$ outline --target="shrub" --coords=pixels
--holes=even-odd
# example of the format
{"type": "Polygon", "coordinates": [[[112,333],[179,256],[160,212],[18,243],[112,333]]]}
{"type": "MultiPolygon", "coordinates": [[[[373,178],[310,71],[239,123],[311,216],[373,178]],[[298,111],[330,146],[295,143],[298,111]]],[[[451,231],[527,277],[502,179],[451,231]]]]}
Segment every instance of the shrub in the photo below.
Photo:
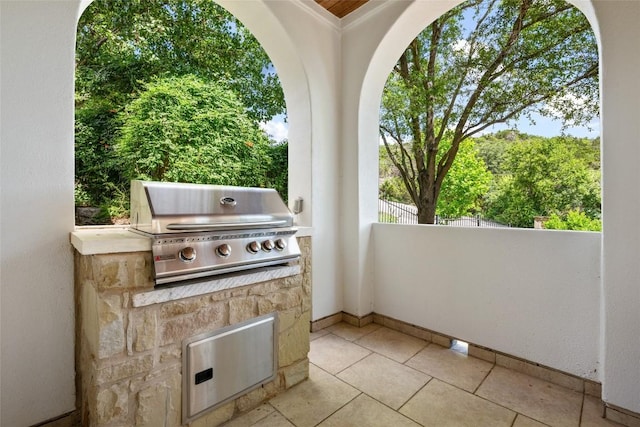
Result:
{"type": "Polygon", "coordinates": [[[121,136],[117,143],[117,151],[122,157],[127,178],[164,181],[250,186],[264,186],[267,181],[267,173],[271,165],[269,140],[256,122],[248,117],[243,106],[232,92],[218,83],[205,81],[190,75],[157,80],[147,85],[145,91],[127,107],[122,118],[121,136]]]}
{"type": "Polygon", "coordinates": [[[544,224],[544,229],[566,230],[589,231],[602,231],[602,224],[600,219],[589,218],[584,212],[576,210],[572,210],[562,217],[556,214],[552,214],[548,220],[544,224]]]}

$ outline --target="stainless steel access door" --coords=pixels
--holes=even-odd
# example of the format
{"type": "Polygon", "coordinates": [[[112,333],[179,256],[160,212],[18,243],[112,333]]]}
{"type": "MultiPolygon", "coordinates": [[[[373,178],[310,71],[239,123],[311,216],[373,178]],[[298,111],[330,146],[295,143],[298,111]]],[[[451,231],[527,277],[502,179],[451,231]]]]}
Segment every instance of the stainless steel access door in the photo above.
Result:
{"type": "Polygon", "coordinates": [[[277,371],[277,312],[191,338],[183,342],[183,420],[185,424],[208,409],[212,409],[245,393],[250,390],[274,379],[277,371]]]}

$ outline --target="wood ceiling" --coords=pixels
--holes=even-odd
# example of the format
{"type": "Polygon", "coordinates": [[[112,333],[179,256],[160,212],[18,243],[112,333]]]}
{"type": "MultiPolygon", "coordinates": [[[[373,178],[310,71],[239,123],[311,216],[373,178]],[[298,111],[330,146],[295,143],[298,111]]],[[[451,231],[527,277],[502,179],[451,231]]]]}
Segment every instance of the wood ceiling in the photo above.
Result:
{"type": "Polygon", "coordinates": [[[368,2],[368,0],[315,0],[318,4],[339,18],[342,18],[348,14],[352,12],[364,4],[368,2]]]}

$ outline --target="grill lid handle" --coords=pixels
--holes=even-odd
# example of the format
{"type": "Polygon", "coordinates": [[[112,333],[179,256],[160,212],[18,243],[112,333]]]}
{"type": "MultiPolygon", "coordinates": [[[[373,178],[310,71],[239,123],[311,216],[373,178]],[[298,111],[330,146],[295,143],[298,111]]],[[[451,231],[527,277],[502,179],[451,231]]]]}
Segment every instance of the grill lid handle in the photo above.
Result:
{"type": "Polygon", "coordinates": [[[166,228],[170,230],[183,231],[206,230],[228,230],[239,229],[262,228],[267,228],[285,226],[289,223],[285,220],[277,220],[273,221],[265,221],[241,223],[175,223],[167,224],[166,228]]]}

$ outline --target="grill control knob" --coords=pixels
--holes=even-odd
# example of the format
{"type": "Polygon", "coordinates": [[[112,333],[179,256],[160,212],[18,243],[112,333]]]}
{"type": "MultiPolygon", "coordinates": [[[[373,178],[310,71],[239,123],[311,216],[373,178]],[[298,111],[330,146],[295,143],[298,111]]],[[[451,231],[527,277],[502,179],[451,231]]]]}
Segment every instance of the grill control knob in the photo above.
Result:
{"type": "Polygon", "coordinates": [[[262,249],[267,252],[270,252],[274,247],[274,242],[271,240],[269,239],[262,242],[262,249]]]}
{"type": "Polygon", "coordinates": [[[196,252],[194,248],[190,247],[187,247],[179,251],[179,258],[184,262],[191,262],[195,260],[196,258],[196,252]]]}
{"type": "Polygon", "coordinates": [[[275,248],[280,251],[284,250],[285,249],[287,245],[286,241],[280,238],[275,241],[275,248]]]}
{"type": "Polygon", "coordinates": [[[256,241],[252,241],[246,246],[246,250],[250,253],[255,254],[259,252],[261,247],[260,248],[260,243],[256,241]]]}
{"type": "Polygon", "coordinates": [[[225,258],[229,256],[231,253],[231,247],[230,245],[225,243],[221,245],[216,248],[216,254],[221,257],[225,258]]]}

